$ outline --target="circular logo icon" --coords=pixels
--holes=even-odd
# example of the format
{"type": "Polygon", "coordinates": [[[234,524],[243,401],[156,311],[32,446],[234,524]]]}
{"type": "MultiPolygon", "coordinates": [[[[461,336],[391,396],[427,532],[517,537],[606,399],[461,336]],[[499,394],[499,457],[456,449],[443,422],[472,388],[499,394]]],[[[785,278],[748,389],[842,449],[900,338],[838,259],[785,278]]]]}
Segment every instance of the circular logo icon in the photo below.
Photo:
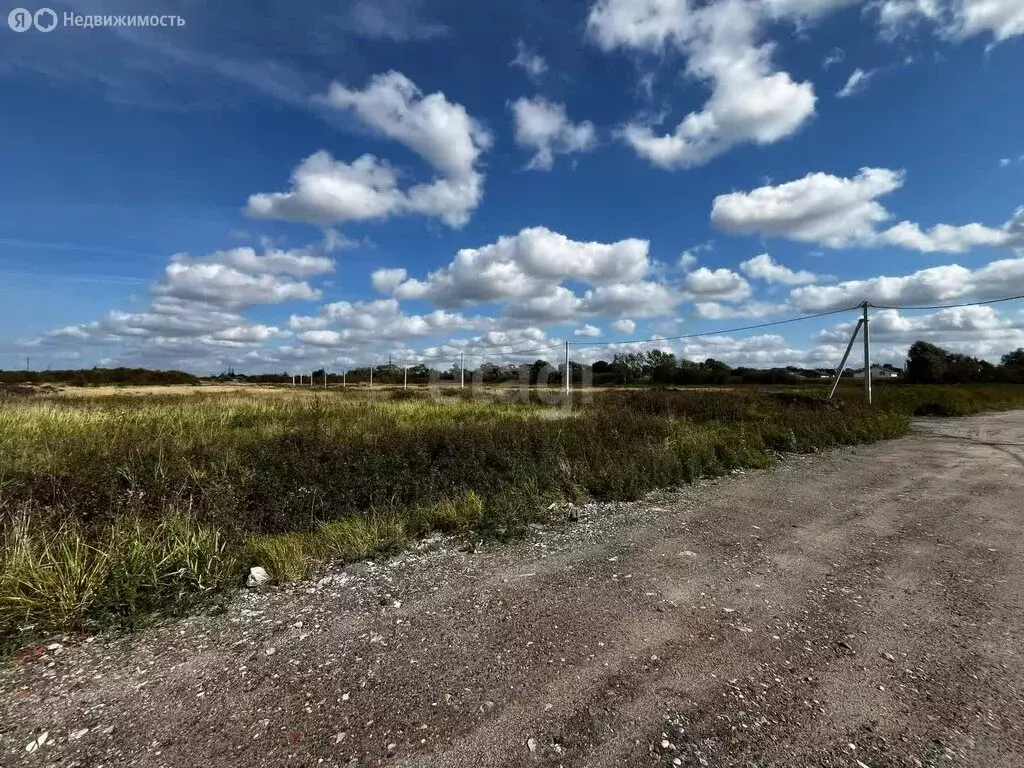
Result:
{"type": "Polygon", "coordinates": [[[32,27],[33,19],[32,13],[26,9],[22,8],[16,8],[11,10],[8,16],[8,25],[13,31],[20,32],[26,31],[32,27]]]}
{"type": "Polygon", "coordinates": [[[33,19],[34,26],[41,32],[51,32],[57,25],[57,18],[56,14],[52,9],[46,8],[41,8],[35,12],[33,19]]]}

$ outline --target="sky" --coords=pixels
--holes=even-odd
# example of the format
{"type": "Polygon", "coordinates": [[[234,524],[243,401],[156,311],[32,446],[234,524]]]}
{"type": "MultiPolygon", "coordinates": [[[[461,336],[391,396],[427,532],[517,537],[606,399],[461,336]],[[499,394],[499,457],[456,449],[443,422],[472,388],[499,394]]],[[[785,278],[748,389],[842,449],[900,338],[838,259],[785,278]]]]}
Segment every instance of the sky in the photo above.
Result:
{"type": "Polygon", "coordinates": [[[924,311],[898,308],[983,302],[1024,293],[1024,3],[1016,0],[533,0],[502,4],[449,0],[259,0],[116,2],[50,3],[60,22],[52,31],[0,29],[0,368],[143,366],[211,373],[344,369],[372,363],[516,362],[558,356],[567,339],[574,360],[590,361],[655,346],[698,361],[710,356],[734,365],[836,367],[863,302],[899,309],[871,309],[873,359],[899,365],[916,338],[991,360],[1024,345],[1024,300],[924,311]],[[167,26],[125,26],[136,14],[172,19],[167,26]],[[811,319],[745,331],[731,329],[809,315],[811,319]],[[74,25],[75,16],[108,23],[74,25]]]}

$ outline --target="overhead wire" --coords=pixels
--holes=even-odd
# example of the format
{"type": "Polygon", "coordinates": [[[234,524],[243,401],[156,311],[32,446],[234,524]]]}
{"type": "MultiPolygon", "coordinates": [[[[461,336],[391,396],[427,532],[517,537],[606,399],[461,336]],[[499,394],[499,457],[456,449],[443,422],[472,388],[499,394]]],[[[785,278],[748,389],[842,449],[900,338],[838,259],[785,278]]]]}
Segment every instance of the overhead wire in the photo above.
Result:
{"type": "Polygon", "coordinates": [[[857,305],[848,307],[808,315],[726,329],[673,336],[662,336],[643,339],[626,340],[618,341],[614,340],[597,342],[571,342],[571,346],[607,346],[615,344],[628,344],[653,343],[727,334],[761,329],[791,323],[828,316],[848,312],[858,309],[863,305],[857,305]]]}
{"type": "Polygon", "coordinates": [[[1024,295],[1013,296],[987,300],[977,301],[940,305],[907,306],[885,305],[879,305],[868,301],[868,306],[876,309],[893,310],[903,310],[907,311],[918,310],[937,310],[975,306],[980,306],[1024,299],[1024,295]]]}
{"type": "Polygon", "coordinates": [[[567,342],[570,347],[629,345],[675,341],[737,333],[768,328],[845,313],[864,308],[864,304],[873,309],[910,311],[921,310],[938,310],[988,305],[1024,299],[1024,294],[993,299],[940,305],[882,305],[869,302],[863,302],[847,307],[794,317],[718,330],[669,336],[660,336],[641,339],[589,341],[565,341],[543,346],[520,350],[487,352],[481,351],[468,353],[460,351],[452,355],[419,355],[417,362],[433,360],[456,360],[463,354],[473,357],[484,357],[490,355],[497,357],[515,357],[563,347],[567,342]]]}

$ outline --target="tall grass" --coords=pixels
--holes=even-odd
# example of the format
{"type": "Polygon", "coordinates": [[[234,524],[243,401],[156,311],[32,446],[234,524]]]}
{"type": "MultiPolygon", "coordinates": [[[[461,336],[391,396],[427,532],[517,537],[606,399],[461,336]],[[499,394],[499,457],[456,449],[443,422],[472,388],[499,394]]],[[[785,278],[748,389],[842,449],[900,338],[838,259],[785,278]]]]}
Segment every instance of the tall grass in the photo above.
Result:
{"type": "Polygon", "coordinates": [[[778,452],[809,451],[904,435],[912,412],[960,413],[1024,405],[1024,387],[878,387],[874,409],[861,405],[859,390],[833,404],[810,392],[632,390],[600,392],[587,401],[576,395],[571,409],[519,402],[499,391],[484,401],[361,392],[248,397],[243,394],[88,398],[20,397],[0,400],[0,632],[122,625],[186,609],[241,581],[248,567],[261,564],[279,582],[303,577],[324,561],[364,558],[435,530],[508,536],[545,517],[552,501],[587,498],[629,501],[648,491],[746,467],[766,467],[778,452]]]}

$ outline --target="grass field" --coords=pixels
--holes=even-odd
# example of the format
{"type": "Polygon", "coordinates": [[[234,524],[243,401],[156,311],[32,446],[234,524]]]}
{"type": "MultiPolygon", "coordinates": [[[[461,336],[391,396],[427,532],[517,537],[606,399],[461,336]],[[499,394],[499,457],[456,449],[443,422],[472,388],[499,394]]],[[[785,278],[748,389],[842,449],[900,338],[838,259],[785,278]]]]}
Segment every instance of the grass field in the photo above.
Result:
{"type": "Polygon", "coordinates": [[[190,609],[242,583],[250,566],[264,566],[276,581],[298,580],[325,561],[363,558],[436,530],[499,537],[518,535],[528,523],[549,520],[566,500],[634,500],[648,491],[748,467],[765,467],[783,452],[804,452],[895,437],[907,432],[910,414],[953,415],[1024,406],[1024,386],[920,387],[878,386],[875,407],[864,407],[858,387],[845,388],[838,403],[822,401],[819,391],[628,390],[576,392],[570,402],[557,394],[494,389],[432,396],[421,390],[190,389],[187,393],[64,392],[0,397],[0,632],[11,642],[27,633],[125,626],[190,609]]]}

